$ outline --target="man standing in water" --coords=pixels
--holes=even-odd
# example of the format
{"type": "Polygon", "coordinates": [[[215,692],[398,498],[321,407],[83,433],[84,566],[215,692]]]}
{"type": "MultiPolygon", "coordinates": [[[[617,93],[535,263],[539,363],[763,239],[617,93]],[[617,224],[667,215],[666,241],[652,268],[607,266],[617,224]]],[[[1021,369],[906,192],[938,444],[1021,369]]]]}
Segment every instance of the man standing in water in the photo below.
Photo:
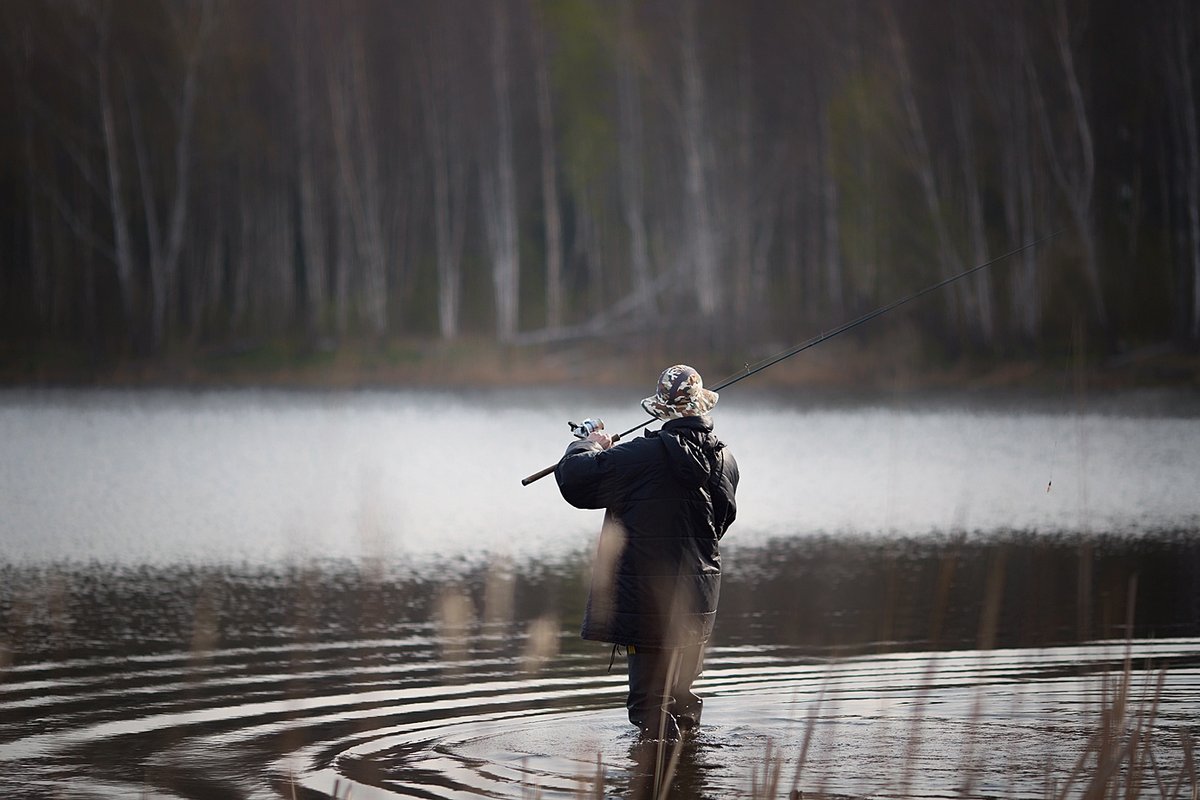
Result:
{"type": "Polygon", "coordinates": [[[616,446],[602,430],[570,445],[554,471],[562,496],[576,508],[606,508],[581,636],[627,648],[629,689],[627,704],[630,721],[648,738],[673,740],[699,725],[703,701],[690,690],[702,668],[704,646],[712,631],[718,602],[721,573],[718,542],[735,519],[738,469],[732,454],[714,434],[710,413],[719,395],[704,388],[700,374],[688,365],[675,365],[661,373],[656,393],[641,402],[647,412],[665,422],[661,429],[616,446]]]}

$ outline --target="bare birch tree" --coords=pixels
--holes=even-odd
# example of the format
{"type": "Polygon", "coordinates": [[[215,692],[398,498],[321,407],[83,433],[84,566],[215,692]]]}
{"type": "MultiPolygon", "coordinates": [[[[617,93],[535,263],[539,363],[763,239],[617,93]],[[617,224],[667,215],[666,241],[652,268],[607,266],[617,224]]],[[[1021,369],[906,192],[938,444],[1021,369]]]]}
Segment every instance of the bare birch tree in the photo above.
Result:
{"type": "Polygon", "coordinates": [[[1182,237],[1187,242],[1185,262],[1190,268],[1191,278],[1190,338],[1200,341],[1200,126],[1198,122],[1193,76],[1194,31],[1190,16],[1180,3],[1172,11],[1174,34],[1166,59],[1169,71],[1173,72],[1174,96],[1177,100],[1174,110],[1179,120],[1177,127],[1181,140],[1177,145],[1183,165],[1180,175],[1186,222],[1186,232],[1182,237]]]}
{"type": "MultiPolygon", "coordinates": [[[[974,117],[971,99],[974,95],[966,77],[977,67],[973,53],[968,50],[968,34],[964,24],[962,7],[955,7],[952,13],[955,33],[955,48],[960,66],[954,73],[949,99],[958,148],[966,208],[966,217],[971,263],[980,264],[987,260],[988,249],[980,173],[982,165],[977,153],[974,117]]],[[[984,270],[969,278],[965,291],[973,293],[974,328],[985,346],[992,347],[995,341],[995,322],[993,313],[991,272],[984,270]]]]}
{"type": "Polygon", "coordinates": [[[183,70],[177,97],[173,98],[172,115],[177,122],[172,157],[173,186],[170,198],[165,207],[167,220],[165,229],[160,226],[153,176],[159,171],[145,140],[137,91],[127,79],[124,83],[131,119],[131,129],[141,189],[141,202],[145,219],[151,303],[151,344],[156,349],[161,348],[165,339],[169,304],[177,289],[180,258],[183,249],[190,194],[193,129],[200,62],[214,25],[214,10],[211,2],[204,0],[188,5],[167,0],[161,4],[171,26],[173,39],[182,52],[183,70]]]}
{"type": "Polygon", "coordinates": [[[493,22],[490,60],[496,129],[496,138],[490,158],[485,158],[481,168],[481,189],[485,227],[491,256],[493,291],[496,313],[496,333],[500,341],[507,342],[514,340],[518,326],[519,271],[515,173],[513,159],[513,129],[510,92],[509,27],[508,8],[502,3],[493,4],[493,22]]]}
{"type": "Polygon", "coordinates": [[[834,173],[833,152],[833,136],[830,103],[827,91],[818,91],[818,160],[821,191],[823,257],[825,284],[825,295],[832,312],[839,318],[845,315],[846,303],[846,294],[841,246],[840,211],[838,184],[834,173]]]}
{"type": "Polygon", "coordinates": [[[564,300],[562,226],[558,188],[557,150],[549,66],[546,44],[546,32],[535,2],[531,2],[532,37],[535,71],[538,128],[541,144],[541,178],[546,272],[545,277],[546,327],[553,329],[562,326],[564,319],[564,300]]]}
{"type": "Polygon", "coordinates": [[[1095,176],[1095,157],[1092,133],[1073,51],[1072,34],[1064,0],[1057,0],[1052,35],[1059,62],[1067,106],[1071,114],[1069,130],[1057,131],[1052,123],[1034,58],[1025,61],[1032,91],[1033,109],[1041,131],[1050,171],[1066,202],[1083,248],[1082,269],[1090,306],[1097,321],[1103,328],[1108,326],[1108,316],[1101,286],[1093,207],[1095,176]]]}
{"type": "MultiPolygon", "coordinates": [[[[1035,232],[1035,169],[1025,61],[1028,57],[1024,30],[1025,22],[1018,13],[997,21],[996,38],[1000,55],[996,60],[996,91],[988,94],[996,99],[996,115],[1000,129],[1001,192],[1006,226],[1010,241],[1023,243],[1033,240],[1035,232]]],[[[1020,253],[1010,291],[1012,317],[1020,337],[1028,344],[1036,340],[1042,313],[1042,297],[1038,275],[1036,250],[1028,249],[1020,253]]]]}
{"type": "Polygon", "coordinates": [[[325,213],[322,207],[317,174],[316,136],[317,118],[314,108],[313,86],[310,77],[310,49],[315,43],[311,5],[299,4],[294,17],[292,47],[294,86],[293,93],[298,141],[296,170],[298,183],[300,236],[304,269],[304,286],[307,309],[306,324],[309,338],[314,339],[323,333],[327,298],[328,242],[325,213]]]}
{"type": "Polygon", "coordinates": [[[461,52],[452,46],[454,41],[446,13],[436,8],[428,23],[429,30],[425,42],[417,46],[416,67],[424,133],[431,175],[439,334],[444,339],[452,339],[458,336],[462,281],[461,264],[466,228],[467,185],[468,160],[464,134],[465,121],[459,105],[461,52]]]}
{"type": "MultiPolygon", "coordinates": [[[[32,272],[34,306],[39,316],[46,316],[46,297],[50,268],[42,251],[44,222],[39,207],[40,193],[38,188],[35,117],[35,102],[29,84],[29,74],[33,65],[32,27],[27,23],[19,31],[19,40],[4,48],[11,66],[14,95],[19,98],[24,113],[21,120],[21,140],[24,159],[25,197],[25,217],[23,221],[28,239],[28,260],[32,272]]],[[[4,303],[4,286],[0,283],[0,309],[4,303]]],[[[87,253],[91,256],[91,248],[86,248],[87,253]]]]}
{"type": "Polygon", "coordinates": [[[681,16],[682,115],[679,122],[685,162],[684,191],[687,219],[687,239],[690,244],[691,266],[698,310],[703,317],[715,315],[722,292],[718,279],[716,241],[710,203],[708,136],[710,121],[706,104],[705,83],[701,68],[698,46],[697,13],[695,0],[684,0],[681,16]]]}
{"type": "MultiPolygon", "coordinates": [[[[903,105],[907,122],[912,165],[918,177],[923,199],[933,227],[941,276],[945,278],[954,273],[961,261],[951,235],[937,181],[932,152],[917,102],[914,81],[904,40],[891,6],[887,6],[886,19],[900,82],[903,105]]],[[[960,286],[956,286],[955,291],[946,293],[950,321],[955,325],[960,322],[964,312],[962,306],[964,300],[960,286]]]]}
{"type": "Polygon", "coordinates": [[[632,7],[629,0],[621,3],[619,14],[617,69],[618,125],[620,181],[623,217],[629,233],[629,258],[634,293],[640,301],[640,313],[644,316],[652,315],[657,308],[657,299],[652,280],[646,219],[644,179],[644,139],[642,101],[638,75],[635,65],[637,59],[632,7]]]}
{"type": "Polygon", "coordinates": [[[97,82],[100,118],[104,146],[109,196],[109,208],[115,244],[115,263],[122,308],[126,324],[132,334],[134,323],[134,279],[135,267],[132,241],[125,201],[120,151],[115,118],[116,112],[112,95],[112,85],[110,43],[111,6],[107,5],[100,9],[93,9],[99,43],[96,59],[97,82]]]}
{"type": "Polygon", "coordinates": [[[352,23],[344,41],[345,60],[331,71],[328,84],[332,114],[332,133],[337,162],[337,170],[342,196],[347,200],[353,249],[360,279],[357,305],[372,335],[382,336],[388,328],[387,257],[383,223],[383,197],[371,103],[366,87],[366,65],[361,26],[352,23]]]}
{"type": "Polygon", "coordinates": [[[752,86],[750,50],[744,34],[738,48],[737,73],[737,87],[734,115],[735,141],[734,158],[730,160],[729,191],[722,193],[731,199],[727,207],[732,242],[731,253],[732,265],[733,319],[744,328],[750,324],[753,283],[751,276],[753,270],[755,213],[752,201],[754,192],[752,175],[755,163],[753,113],[751,107],[752,86]]]}

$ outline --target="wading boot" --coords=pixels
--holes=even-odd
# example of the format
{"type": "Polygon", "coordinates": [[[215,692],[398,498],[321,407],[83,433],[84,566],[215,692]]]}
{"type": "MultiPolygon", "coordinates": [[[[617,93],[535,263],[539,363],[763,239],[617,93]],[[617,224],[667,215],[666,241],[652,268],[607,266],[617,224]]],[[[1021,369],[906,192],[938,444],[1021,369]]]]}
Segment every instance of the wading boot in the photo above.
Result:
{"type": "Polygon", "coordinates": [[[665,713],[662,719],[660,736],[660,726],[656,723],[640,726],[639,738],[644,741],[660,741],[675,742],[680,740],[681,736],[680,727],[674,716],[665,713]]]}
{"type": "Polygon", "coordinates": [[[702,699],[689,692],[690,702],[681,708],[677,707],[677,703],[672,703],[672,713],[681,732],[685,734],[693,734],[699,729],[703,703],[702,699]]]}

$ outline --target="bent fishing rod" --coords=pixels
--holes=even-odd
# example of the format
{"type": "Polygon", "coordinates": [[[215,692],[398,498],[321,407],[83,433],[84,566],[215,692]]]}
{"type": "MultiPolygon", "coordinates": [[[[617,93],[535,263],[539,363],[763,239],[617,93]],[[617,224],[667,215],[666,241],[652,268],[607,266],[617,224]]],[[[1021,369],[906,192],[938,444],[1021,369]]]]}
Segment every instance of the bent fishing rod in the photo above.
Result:
{"type": "MultiPolygon", "coordinates": [[[[795,346],[738,371],[710,389],[717,392],[769,368],[804,351],[866,323],[895,309],[1020,253],[1033,248],[1059,235],[1065,228],[1059,228],[1053,232],[935,283],[875,309],[795,346]]],[[[552,473],[557,468],[558,462],[521,479],[522,486],[526,486],[552,473]]],[[[651,418],[627,430],[612,437],[613,443],[659,420],[651,418]]],[[[581,427],[571,422],[572,430],[582,427],[590,432],[593,420],[585,420],[581,427]]]]}

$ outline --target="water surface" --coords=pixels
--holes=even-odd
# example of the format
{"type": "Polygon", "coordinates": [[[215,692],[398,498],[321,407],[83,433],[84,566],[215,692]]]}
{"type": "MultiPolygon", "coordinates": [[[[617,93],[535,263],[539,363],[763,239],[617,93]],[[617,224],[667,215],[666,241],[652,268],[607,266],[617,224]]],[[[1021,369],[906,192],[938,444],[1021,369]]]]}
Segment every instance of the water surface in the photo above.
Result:
{"type": "MultiPolygon", "coordinates": [[[[463,395],[430,391],[342,393],[240,392],[6,392],[0,402],[0,561],[93,560],[132,563],[278,561],[282,559],[476,557],[485,553],[535,558],[588,548],[599,518],[565,506],[550,478],[522,489],[519,479],[556,460],[570,439],[565,421],[598,415],[619,431],[643,421],[636,398],[623,393],[508,390],[463,395]]],[[[1200,418],[1186,397],[1171,403],[1152,393],[1095,400],[1096,411],[1070,398],[1057,405],[1041,400],[1031,411],[1009,402],[909,398],[824,407],[792,396],[729,393],[715,415],[718,433],[729,442],[742,467],[737,540],[760,543],[774,537],[812,534],[922,536],[935,532],[1031,531],[1123,534],[1200,527],[1200,418]]]]}
{"type": "MultiPolygon", "coordinates": [[[[555,459],[567,441],[565,420],[600,415],[618,429],[640,422],[624,393],[502,391],[477,393],[8,392],[0,400],[0,796],[172,798],[650,796],[660,754],[635,742],[623,713],[623,670],[608,672],[609,650],[577,639],[599,513],[573,510],[560,501],[551,479],[522,489],[518,479],[555,459]]],[[[743,466],[739,518],[726,540],[721,610],[699,689],[707,698],[703,731],[675,754],[670,797],[734,797],[777,779],[778,793],[924,797],[1082,795],[1074,769],[1122,686],[1154,719],[1144,728],[1160,773],[1196,785],[1184,756],[1200,695],[1200,429],[1191,397],[1152,393],[1059,402],[1053,399],[878,398],[833,404],[793,397],[728,394],[715,420],[743,466]]]]}

